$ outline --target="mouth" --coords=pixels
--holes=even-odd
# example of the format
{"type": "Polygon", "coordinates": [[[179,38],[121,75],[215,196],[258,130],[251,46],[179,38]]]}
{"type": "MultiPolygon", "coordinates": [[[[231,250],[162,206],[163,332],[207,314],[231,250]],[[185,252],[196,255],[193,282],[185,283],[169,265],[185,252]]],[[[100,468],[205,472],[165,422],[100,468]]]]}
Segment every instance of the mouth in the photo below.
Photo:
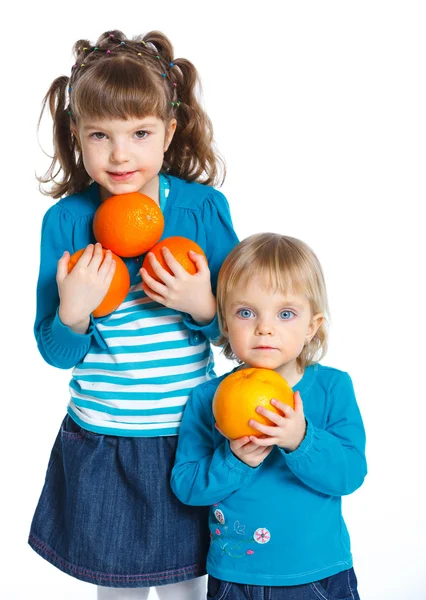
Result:
{"type": "Polygon", "coordinates": [[[129,171],[125,172],[108,172],[108,174],[113,180],[118,181],[129,179],[137,172],[135,171],[129,171]]]}
{"type": "Polygon", "coordinates": [[[256,346],[258,347],[254,347],[254,350],[269,351],[273,350],[277,350],[277,348],[268,346],[256,346]]]}

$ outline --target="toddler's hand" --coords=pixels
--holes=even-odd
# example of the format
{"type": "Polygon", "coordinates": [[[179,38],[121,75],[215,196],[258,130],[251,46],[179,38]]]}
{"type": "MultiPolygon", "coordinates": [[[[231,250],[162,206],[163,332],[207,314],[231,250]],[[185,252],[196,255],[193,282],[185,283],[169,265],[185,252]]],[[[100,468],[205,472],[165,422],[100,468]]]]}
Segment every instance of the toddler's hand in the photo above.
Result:
{"type": "MultiPolygon", "coordinates": [[[[246,436],[235,440],[229,440],[231,451],[237,458],[252,468],[259,466],[271,452],[273,447],[272,445],[268,446],[262,446],[257,443],[258,438],[251,436],[250,438],[246,436]]],[[[217,425],[215,425],[219,432],[226,437],[217,425]]]]}
{"type": "Polygon", "coordinates": [[[107,250],[104,261],[101,243],[94,245],[89,243],[70,273],[68,273],[68,265],[71,255],[66,251],[58,262],[56,281],[60,298],[59,317],[62,323],[68,326],[77,333],[86,333],[90,322],[90,314],[103,300],[108,290],[114,275],[116,262],[112,259],[112,253],[107,250]]]}
{"type": "Polygon", "coordinates": [[[306,431],[306,423],[304,414],[302,401],[299,392],[295,392],[294,397],[295,406],[294,410],[289,406],[275,399],[271,399],[271,404],[281,411],[282,416],[266,409],[263,407],[257,407],[256,412],[266,417],[276,425],[269,426],[261,424],[253,419],[249,421],[249,425],[262,433],[267,437],[258,438],[254,436],[250,436],[250,441],[255,442],[264,447],[276,445],[289,452],[296,450],[304,439],[306,431]]]}
{"type": "Polygon", "coordinates": [[[195,264],[198,272],[194,275],[189,274],[165,246],[162,250],[164,260],[172,272],[171,274],[163,268],[154,255],[150,252],[148,256],[155,274],[160,278],[162,282],[157,281],[149,275],[145,268],[141,268],[140,272],[143,280],[143,288],[145,292],[151,299],[175,310],[190,314],[195,321],[200,324],[207,324],[213,319],[216,313],[216,301],[211,289],[210,272],[205,257],[190,250],[189,255],[195,264]]]}

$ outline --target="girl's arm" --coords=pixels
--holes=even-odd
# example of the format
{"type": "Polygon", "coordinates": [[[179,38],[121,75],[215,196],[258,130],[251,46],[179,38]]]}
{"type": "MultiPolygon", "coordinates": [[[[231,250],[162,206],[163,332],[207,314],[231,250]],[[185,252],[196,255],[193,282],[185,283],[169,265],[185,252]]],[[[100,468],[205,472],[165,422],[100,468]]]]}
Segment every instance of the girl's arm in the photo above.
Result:
{"type": "Polygon", "coordinates": [[[45,361],[53,366],[65,369],[71,368],[78,364],[88,351],[93,337],[94,325],[92,317],[88,331],[84,334],[75,333],[60,321],[58,314],[59,300],[58,289],[56,281],[57,264],[65,249],[72,253],[76,250],[73,243],[73,220],[70,214],[62,208],[54,205],[47,212],[43,220],[42,228],[40,268],[37,289],[37,310],[34,331],[39,350],[45,361]]]}
{"type": "Polygon", "coordinates": [[[223,500],[235,491],[247,484],[254,475],[259,467],[253,469],[239,460],[232,454],[227,439],[215,448],[213,433],[212,400],[218,382],[208,382],[193,389],[186,405],[180,429],[176,456],[171,478],[171,488],[180,501],[186,504],[199,506],[212,505],[223,500]]]}
{"type": "Polygon", "coordinates": [[[338,379],[334,382],[331,391],[331,405],[325,429],[316,428],[308,418],[305,438],[296,450],[288,453],[284,449],[280,450],[290,470],[306,485],[319,492],[333,496],[340,496],[350,494],[360,487],[367,473],[367,468],[365,454],[365,432],[350,376],[346,373],[340,373],[338,379]]]}
{"type": "MultiPolygon", "coordinates": [[[[239,241],[237,236],[234,230],[228,202],[223,194],[212,188],[208,198],[204,201],[201,219],[205,228],[206,242],[206,255],[210,272],[212,291],[215,296],[216,293],[217,281],[219,271],[225,258],[239,241]]],[[[208,340],[216,340],[220,335],[217,314],[209,323],[202,325],[197,324],[189,314],[185,314],[185,323],[191,331],[190,342],[199,343],[199,336],[198,332],[202,333],[208,340]]]]}

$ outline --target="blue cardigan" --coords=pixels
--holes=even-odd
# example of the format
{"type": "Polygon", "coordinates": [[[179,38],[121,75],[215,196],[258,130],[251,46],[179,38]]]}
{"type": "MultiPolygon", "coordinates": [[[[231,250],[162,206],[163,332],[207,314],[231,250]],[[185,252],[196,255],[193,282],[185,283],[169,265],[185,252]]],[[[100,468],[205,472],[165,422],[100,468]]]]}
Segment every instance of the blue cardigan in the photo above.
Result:
{"type": "MultiPolygon", "coordinates": [[[[37,310],[34,331],[40,353],[49,364],[64,369],[74,367],[82,360],[93,344],[105,348],[104,342],[96,329],[96,323],[108,318],[92,319],[90,328],[86,334],[75,333],[61,322],[58,316],[59,297],[56,281],[57,262],[65,250],[72,253],[95,242],[92,227],[94,213],[100,205],[99,187],[95,182],[84,191],[60,200],[48,210],[44,217],[42,227],[40,269],[37,287],[37,310]]],[[[212,187],[196,183],[190,183],[172,176],[166,176],[171,186],[164,213],[165,227],[162,238],[177,235],[185,236],[197,242],[205,252],[211,273],[212,287],[215,293],[218,272],[224,259],[239,240],[234,231],[227,201],[223,195],[212,187]]],[[[198,344],[201,336],[213,340],[219,334],[217,318],[205,326],[199,326],[186,314],[184,321],[190,331],[190,344],[198,344]]],[[[136,283],[143,257],[124,259],[129,269],[132,284],[136,283]]]]}

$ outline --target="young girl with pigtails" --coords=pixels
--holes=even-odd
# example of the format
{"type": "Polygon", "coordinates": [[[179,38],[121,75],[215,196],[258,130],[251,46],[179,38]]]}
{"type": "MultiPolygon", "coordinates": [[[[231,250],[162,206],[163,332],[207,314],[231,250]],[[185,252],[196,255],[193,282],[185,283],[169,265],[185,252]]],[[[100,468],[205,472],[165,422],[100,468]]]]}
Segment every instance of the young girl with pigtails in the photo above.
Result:
{"type": "MultiPolygon", "coordinates": [[[[222,163],[213,146],[212,125],[196,97],[197,69],[187,59],[174,59],[171,42],[162,34],[154,31],[141,38],[127,39],[120,31],[104,33],[94,45],[83,39],[74,45],[75,62],[70,75],[56,78],[48,90],[41,114],[48,105],[53,119],[54,154],[51,166],[40,182],[51,186],[46,193],[59,201],[48,210],[43,220],[35,334],[40,354],[49,364],[62,369],[72,368],[67,413],[53,447],[41,496],[32,522],[29,543],[38,554],[69,575],[98,586],[98,599],[147,599],[150,587],[156,587],[159,598],[195,600],[205,597],[205,560],[208,547],[207,508],[186,507],[173,495],[169,483],[183,410],[191,389],[213,376],[213,361],[210,341],[218,336],[215,293],[218,272],[225,257],[237,242],[226,198],[211,186],[219,182],[222,163]],[[163,238],[179,234],[197,242],[207,256],[191,253],[198,272],[190,276],[166,249],[163,254],[172,274],[163,269],[152,253],[148,257],[160,283],[141,268],[143,257],[124,259],[130,274],[131,288],[124,302],[110,315],[96,320],[91,314],[106,294],[115,268],[110,251],[102,261],[102,249],[93,236],[92,222],[96,210],[108,196],[141,191],[152,198],[162,209],[165,222],[163,238]],[[71,253],[86,248],[74,269],[67,273],[71,253]]],[[[38,411],[48,410],[41,402],[38,411]]]]}

